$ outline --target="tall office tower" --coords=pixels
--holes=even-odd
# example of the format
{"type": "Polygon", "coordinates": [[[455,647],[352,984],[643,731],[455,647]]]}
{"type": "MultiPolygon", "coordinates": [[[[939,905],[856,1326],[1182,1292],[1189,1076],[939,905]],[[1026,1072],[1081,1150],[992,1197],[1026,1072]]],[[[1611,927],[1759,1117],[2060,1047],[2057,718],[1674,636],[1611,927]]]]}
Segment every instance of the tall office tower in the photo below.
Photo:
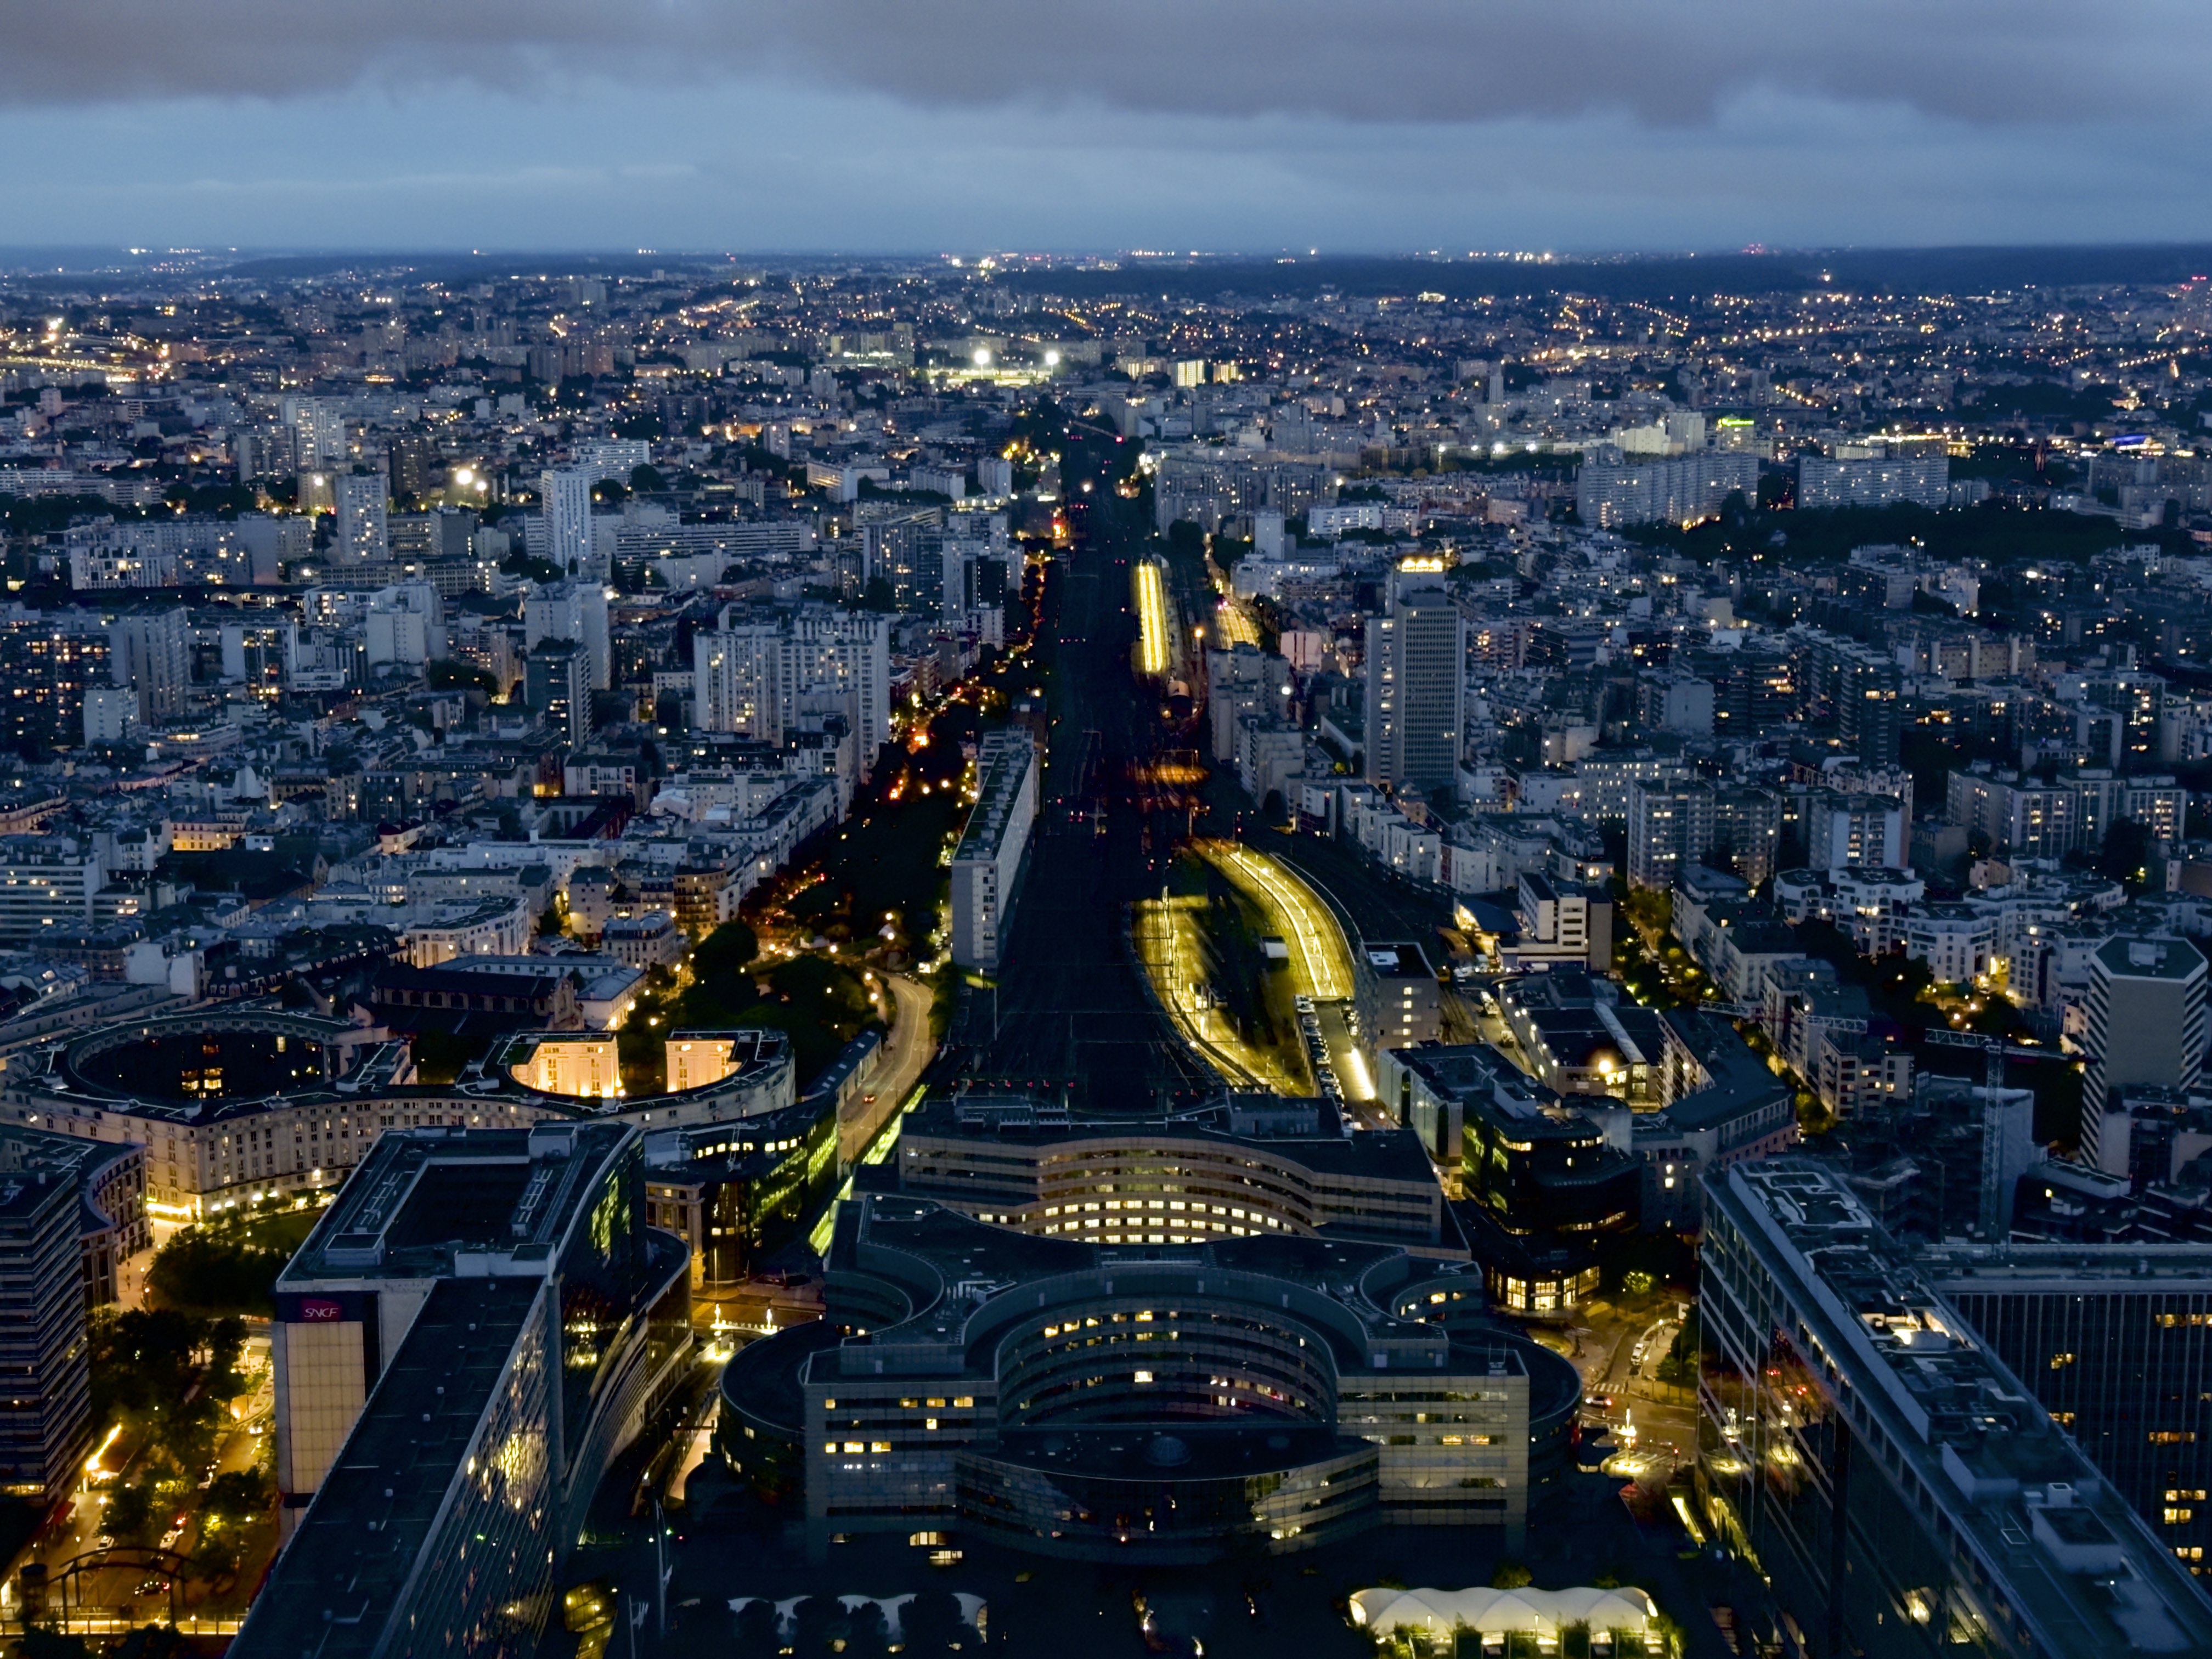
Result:
{"type": "MultiPolygon", "coordinates": [[[[1796,1159],[1740,1164],[1707,1178],[1699,1295],[1701,1332],[1698,1494],[1719,1539],[1765,1574],[1780,1623],[1808,1659],[1936,1656],[1963,1650],[2002,1659],[2107,1659],[2120,1654],[2212,1650],[2212,1607],[2189,1573],[1938,1287],[1918,1256],[1885,1233],[1839,1174],[1796,1159]]],[[[1782,1629],[1751,1632],[1758,1646],[1782,1646],[1782,1629]]]]}
{"type": "Polygon", "coordinates": [[[545,639],[572,641],[586,647],[590,659],[590,683],[594,689],[605,690],[612,684],[607,587],[597,580],[569,580],[534,586],[525,599],[526,647],[532,647],[545,639]]]}
{"type": "Polygon", "coordinates": [[[2212,1334],[2212,1250],[2202,1245],[1948,1243],[1918,1246],[1927,1276],[2017,1375],[2173,1553],[2201,1575],[2212,1544],[2212,1505],[2195,1493],[2212,1487],[2212,1436],[2200,1431],[2212,1334]]]}
{"type": "Polygon", "coordinates": [[[549,731],[574,748],[586,742],[592,731],[588,651],[575,641],[545,640],[530,652],[525,672],[525,694],[527,705],[542,717],[549,731]]]}
{"type": "Polygon", "coordinates": [[[337,526],[333,551],[337,563],[356,565],[390,558],[386,480],[380,474],[348,474],[337,477],[334,487],[337,526]]]}
{"type": "Polygon", "coordinates": [[[392,495],[403,501],[412,501],[428,493],[430,475],[437,462],[437,452],[432,439],[422,433],[400,434],[392,440],[388,452],[392,495]]]}
{"type": "Polygon", "coordinates": [[[982,740],[977,757],[978,795],[951,860],[952,958],[959,965],[993,974],[1002,967],[1036,806],[1037,769],[1035,745],[1025,730],[994,733],[982,740]]]}
{"type": "Polygon", "coordinates": [[[1366,624],[1364,769],[1370,782],[1423,791],[1449,787],[1455,780],[1463,725],[1468,623],[1440,585],[1401,592],[1382,614],[1369,617],[1366,624]]]}
{"type": "Polygon", "coordinates": [[[1627,877],[1631,887],[1671,890],[1684,869],[1702,862],[1711,847],[1714,831],[1714,793],[1710,785],[1696,782],[1638,782],[1631,784],[1628,800],[1627,877]]]}
{"type": "Polygon", "coordinates": [[[564,573],[580,575],[591,570],[594,550],[591,493],[594,477],[587,468],[546,469],[540,477],[541,503],[545,529],[545,557],[564,573]]]}
{"type": "Polygon", "coordinates": [[[679,1238],[647,1225],[639,1131],[624,1124],[545,1123],[520,1130],[392,1129],[382,1136],[278,1279],[271,1332],[276,1480],[287,1543],[230,1650],[243,1659],[531,1652],[559,1597],[556,1587],[598,1486],[658,1402],[692,1362],[686,1249],[679,1238]]]}
{"type": "Polygon", "coordinates": [[[150,726],[173,720],[184,714],[191,677],[189,614],[184,607],[149,605],[119,614],[110,629],[110,667],[115,684],[131,686],[137,692],[140,723],[150,726]]]}
{"type": "Polygon", "coordinates": [[[2207,1041],[2208,969],[2204,956],[2188,940],[2120,936],[2107,940],[2092,954],[2087,1044],[2090,1056],[2083,1095],[2079,1145],[2082,1156],[2108,1173],[2126,1176],[2126,1118],[2116,1109],[2112,1117],[2113,1146],[2106,1146],[2106,1108],[2120,1092],[2138,1085],[2184,1090],[2197,1085],[2204,1063],[2207,1041]]]}
{"type": "Polygon", "coordinates": [[[63,1138],[12,1129],[0,1144],[0,1486],[11,1496],[51,1503],[76,1486],[91,1427],[86,1336],[87,1297],[82,1238],[80,1164],[103,1153],[97,1146],[56,1153],[44,1144],[63,1138]]]}

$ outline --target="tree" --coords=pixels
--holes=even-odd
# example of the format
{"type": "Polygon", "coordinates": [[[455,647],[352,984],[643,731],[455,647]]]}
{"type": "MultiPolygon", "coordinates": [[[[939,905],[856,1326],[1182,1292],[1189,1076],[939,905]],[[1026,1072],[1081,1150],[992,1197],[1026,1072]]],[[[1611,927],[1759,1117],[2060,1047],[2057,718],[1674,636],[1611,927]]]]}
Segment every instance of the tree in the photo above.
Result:
{"type": "Polygon", "coordinates": [[[496,692],[497,685],[495,678],[488,672],[471,664],[450,659],[432,659],[425,665],[425,684],[432,690],[477,688],[489,695],[496,692]]]}
{"type": "Polygon", "coordinates": [[[640,494],[664,491],[667,487],[666,481],[659,471],[650,464],[642,464],[632,470],[629,480],[629,486],[632,491],[640,494]]]}
{"type": "Polygon", "coordinates": [[[136,1484],[120,1485],[108,1494],[100,1522],[106,1532],[121,1542],[139,1542],[150,1535],[155,1512],[155,1495],[150,1484],[143,1480],[136,1484]]]}
{"type": "Polygon", "coordinates": [[[205,1508],[210,1513],[241,1522],[265,1514],[274,1499],[274,1489],[268,1475],[258,1468],[227,1471],[216,1477],[206,1493],[205,1508]]]}
{"type": "Polygon", "coordinates": [[[90,1659],[91,1649],[83,1638],[42,1628],[34,1627],[27,1631],[14,1650],[20,1659],[90,1659]]]}
{"type": "Polygon", "coordinates": [[[2140,893],[2148,884],[2148,871],[2153,841],[2148,827],[2132,817],[2120,817],[2112,823],[2106,833],[2097,866],[2100,874],[2126,884],[2130,894],[2140,893]]]}
{"type": "Polygon", "coordinates": [[[740,970],[751,963],[758,955],[758,939],[750,927],[740,920],[733,920],[719,926],[699,944],[693,954],[694,974],[702,981],[740,970]]]}
{"type": "Polygon", "coordinates": [[[1501,1589],[1512,1589],[1526,1587],[1533,1583],[1533,1574],[1526,1565],[1517,1560],[1509,1559],[1500,1562],[1492,1573],[1491,1587],[1501,1589]]]}

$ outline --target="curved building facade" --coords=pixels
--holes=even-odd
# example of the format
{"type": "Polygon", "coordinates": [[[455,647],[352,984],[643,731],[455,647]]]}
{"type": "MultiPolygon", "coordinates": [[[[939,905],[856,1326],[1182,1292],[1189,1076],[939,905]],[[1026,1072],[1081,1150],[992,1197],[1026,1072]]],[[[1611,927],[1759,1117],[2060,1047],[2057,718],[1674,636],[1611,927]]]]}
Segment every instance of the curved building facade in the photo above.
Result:
{"type": "Polygon", "coordinates": [[[1389,1244],[1425,1255],[1459,1259],[1467,1254],[1422,1146],[1407,1130],[1343,1133],[1337,1113],[1322,1102],[1235,1095],[1216,1103],[1165,1115],[1072,1115],[1064,1108],[1022,1098],[978,1097],[933,1099],[907,1116],[893,1177],[899,1190],[1026,1233],[1109,1245],[1195,1243],[1244,1237],[1316,1236],[1389,1244]]]}
{"type": "Polygon", "coordinates": [[[724,1379],[723,1450],[760,1493],[803,1500],[811,1545],[859,1531],[963,1528],[1038,1553],[1171,1563],[1207,1560],[1235,1548],[1301,1551],[1379,1523],[1495,1527],[1518,1541],[1531,1493],[1564,1458],[1580,1389],[1571,1366],[1521,1337],[1483,1322],[1480,1273],[1385,1245],[1274,1236],[1163,1247],[1093,1245],[979,1222],[930,1200],[878,1194],[843,1206],[829,1257],[827,1318],[769,1338],[733,1361],[724,1379]]]}
{"type": "Polygon", "coordinates": [[[146,1210],[156,1218],[191,1222],[216,1212],[338,1187],[386,1130],[398,1128],[522,1128],[540,1121],[611,1121],[653,1131],[750,1118],[789,1107],[795,1097],[788,1039],[774,1030],[715,1033],[732,1045],[720,1074],[690,1090],[653,1097],[605,1099],[534,1088],[492,1064],[473,1068],[451,1086],[418,1085],[409,1043],[382,1028],[274,1009],[224,1006],[102,1025],[9,1055],[0,1074],[0,1122],[145,1148],[146,1210]]]}

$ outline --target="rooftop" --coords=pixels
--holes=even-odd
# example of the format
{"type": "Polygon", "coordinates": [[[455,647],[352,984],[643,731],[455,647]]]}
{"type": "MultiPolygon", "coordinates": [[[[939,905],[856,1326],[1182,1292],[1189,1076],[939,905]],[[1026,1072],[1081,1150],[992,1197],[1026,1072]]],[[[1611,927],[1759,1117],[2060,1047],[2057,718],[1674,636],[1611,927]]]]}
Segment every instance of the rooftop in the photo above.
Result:
{"type": "Polygon", "coordinates": [[[1996,1356],[1984,1349],[1936,1287],[1919,1257],[1888,1237],[1840,1178],[1808,1162],[1781,1160],[1735,1167],[1708,1189],[1790,1297],[1795,1315],[1842,1384],[1838,1396],[1870,1454],[1893,1466],[1900,1455],[1966,1546],[2001,1582],[2000,1593],[2030,1624],[2038,1651],[2194,1651],[2212,1646],[2212,1604],[1996,1356]]]}
{"type": "Polygon", "coordinates": [[[2206,970],[2205,960],[2196,946],[2185,940],[2118,936],[2107,941],[2094,952],[2099,963],[2112,977],[2181,981],[2202,975],[2206,970]]]}
{"type": "Polygon", "coordinates": [[[593,1178],[635,1131],[620,1123],[544,1123],[526,1130],[395,1129],[382,1135],[279,1278],[279,1290],[334,1280],[441,1277],[465,1270],[550,1274],[562,1240],[597,1187],[593,1178]]]}
{"type": "Polygon", "coordinates": [[[257,1597],[242,1639],[251,1651],[314,1654],[324,1659],[385,1651],[386,1627],[446,1507],[446,1500],[544,1286],[539,1279],[489,1279],[440,1280],[386,1370],[301,1524],[257,1597]]]}

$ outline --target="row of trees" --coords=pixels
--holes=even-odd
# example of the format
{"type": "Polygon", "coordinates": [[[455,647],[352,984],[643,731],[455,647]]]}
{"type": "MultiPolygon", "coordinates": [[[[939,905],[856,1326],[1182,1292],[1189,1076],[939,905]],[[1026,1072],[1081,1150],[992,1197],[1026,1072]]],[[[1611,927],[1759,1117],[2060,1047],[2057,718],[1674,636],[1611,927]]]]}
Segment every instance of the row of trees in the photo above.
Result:
{"type": "Polygon", "coordinates": [[[143,1308],[100,1317],[91,1328],[90,1369],[95,1421],[118,1421],[141,1449],[106,1498],[102,1528],[121,1544],[151,1545],[170,1530],[175,1517],[198,1501],[200,1530],[188,1553],[213,1576],[234,1568],[243,1556],[252,1527],[266,1520],[275,1494],[268,1475],[258,1468],[210,1475],[231,1416],[229,1402],[249,1392],[253,1383],[240,1368],[247,1334],[244,1321],[234,1316],[210,1317],[168,1308],[143,1308]]]}

